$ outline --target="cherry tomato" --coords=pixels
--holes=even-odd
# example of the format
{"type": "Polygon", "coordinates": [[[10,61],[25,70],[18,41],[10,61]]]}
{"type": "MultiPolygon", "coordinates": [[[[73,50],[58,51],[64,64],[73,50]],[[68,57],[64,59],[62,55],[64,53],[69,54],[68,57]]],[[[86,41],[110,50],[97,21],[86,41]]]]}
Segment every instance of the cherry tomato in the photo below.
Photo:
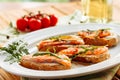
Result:
{"type": "Polygon", "coordinates": [[[41,19],[42,27],[42,28],[46,28],[50,26],[50,18],[47,16],[46,16],[41,19]]]}
{"type": "Polygon", "coordinates": [[[31,31],[35,31],[36,30],[41,29],[41,21],[37,19],[33,18],[29,20],[29,27],[31,31]]]}
{"type": "Polygon", "coordinates": [[[28,26],[28,20],[23,18],[21,18],[16,21],[17,29],[21,31],[26,31],[26,30],[28,26]]]}
{"type": "Polygon", "coordinates": [[[56,16],[52,14],[52,15],[47,14],[43,13],[41,13],[40,11],[36,14],[32,13],[28,13],[30,14],[24,16],[24,17],[19,19],[16,21],[17,29],[23,32],[34,31],[39,29],[46,28],[50,26],[55,26],[58,20],[56,16]]]}
{"type": "Polygon", "coordinates": [[[58,18],[54,15],[50,15],[50,24],[51,26],[55,26],[58,20],[58,18]]]}

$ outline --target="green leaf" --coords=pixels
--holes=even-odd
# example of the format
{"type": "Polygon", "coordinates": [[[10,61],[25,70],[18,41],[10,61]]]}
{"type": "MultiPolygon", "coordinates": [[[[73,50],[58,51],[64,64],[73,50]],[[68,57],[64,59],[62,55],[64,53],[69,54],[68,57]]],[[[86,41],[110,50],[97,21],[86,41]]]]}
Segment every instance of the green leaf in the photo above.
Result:
{"type": "Polygon", "coordinates": [[[2,47],[1,46],[0,51],[4,51],[1,53],[6,54],[8,54],[5,56],[7,56],[5,60],[3,61],[9,61],[10,63],[11,64],[15,62],[19,62],[22,56],[28,54],[29,54],[27,47],[27,44],[24,42],[20,40],[18,41],[12,42],[10,45],[9,43],[7,47],[2,47]]]}
{"type": "Polygon", "coordinates": [[[55,54],[57,53],[47,52],[38,52],[34,54],[33,55],[33,56],[46,55],[54,56],[60,59],[63,59],[57,55],[55,54]]]}

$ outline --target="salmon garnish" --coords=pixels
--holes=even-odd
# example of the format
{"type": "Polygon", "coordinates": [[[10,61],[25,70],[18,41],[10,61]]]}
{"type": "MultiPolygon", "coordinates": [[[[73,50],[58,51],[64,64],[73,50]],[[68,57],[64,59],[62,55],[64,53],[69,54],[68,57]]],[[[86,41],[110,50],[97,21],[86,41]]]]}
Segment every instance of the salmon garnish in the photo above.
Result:
{"type": "Polygon", "coordinates": [[[21,65],[27,68],[38,70],[64,70],[72,68],[71,67],[71,61],[66,55],[62,54],[57,54],[49,52],[41,52],[31,55],[26,55],[21,58],[20,65],[21,65]]]}
{"type": "Polygon", "coordinates": [[[80,31],[79,30],[78,34],[82,39],[83,37],[83,39],[85,43],[85,44],[90,45],[102,46],[106,46],[111,47],[116,45],[118,41],[117,36],[117,35],[112,33],[108,27],[107,29],[103,29],[93,30],[88,30],[84,31],[86,30],[80,31]]]}
{"type": "Polygon", "coordinates": [[[81,45],[81,46],[74,48],[73,47],[66,49],[60,51],[59,54],[64,54],[71,58],[73,60],[83,62],[88,62],[95,63],[103,61],[109,58],[110,56],[108,53],[108,48],[104,46],[99,46],[85,45],[81,45]]]}
{"type": "Polygon", "coordinates": [[[73,35],[62,35],[60,36],[52,37],[46,40],[40,41],[38,45],[37,46],[40,52],[41,51],[45,51],[50,50],[48,51],[54,52],[55,49],[57,53],[58,51],[59,53],[59,51],[67,48],[71,45],[83,45],[84,43],[83,38],[82,40],[79,36],[73,35]]]}

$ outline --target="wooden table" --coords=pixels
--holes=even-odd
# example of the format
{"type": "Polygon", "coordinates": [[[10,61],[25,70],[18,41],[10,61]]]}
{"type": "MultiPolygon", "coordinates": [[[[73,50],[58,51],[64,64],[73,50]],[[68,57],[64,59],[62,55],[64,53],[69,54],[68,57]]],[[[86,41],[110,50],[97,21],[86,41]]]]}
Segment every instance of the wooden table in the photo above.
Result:
{"type": "MultiPolygon", "coordinates": [[[[50,13],[56,14],[57,17],[59,17],[71,14],[72,13],[77,9],[81,10],[81,4],[80,2],[76,2],[62,3],[45,3],[39,2],[41,3],[34,2],[18,3],[12,3],[8,2],[10,3],[0,3],[0,12],[1,10],[0,15],[0,30],[4,29],[4,28],[9,26],[10,21],[14,21],[24,15],[29,13],[30,12],[35,12],[40,10],[41,12],[50,13]]],[[[120,0],[115,0],[113,3],[113,21],[120,21],[120,15],[119,17],[120,11],[120,4],[119,6],[120,0]]],[[[13,75],[4,71],[5,70],[0,69],[0,80],[2,79],[3,80],[20,80],[20,77],[13,75]]],[[[119,70],[114,77],[113,80],[120,80],[120,70],[119,70]]]]}

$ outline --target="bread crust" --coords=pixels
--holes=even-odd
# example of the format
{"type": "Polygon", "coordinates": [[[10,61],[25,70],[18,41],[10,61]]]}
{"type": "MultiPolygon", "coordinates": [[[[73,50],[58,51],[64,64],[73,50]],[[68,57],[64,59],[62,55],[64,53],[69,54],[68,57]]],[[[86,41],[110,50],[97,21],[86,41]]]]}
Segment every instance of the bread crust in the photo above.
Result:
{"type": "Polygon", "coordinates": [[[78,36],[74,35],[61,35],[63,36],[58,36],[57,39],[55,38],[56,39],[52,38],[54,39],[49,39],[41,41],[37,44],[37,47],[39,51],[45,51],[49,50],[50,52],[54,52],[55,50],[56,53],[60,51],[61,50],[65,49],[72,45],[83,45],[84,43],[83,39],[78,36]]]}
{"type": "Polygon", "coordinates": [[[110,57],[110,53],[109,55],[106,51],[105,53],[97,55],[78,55],[74,60],[76,61],[88,63],[96,63],[106,60],[110,57]]]}
{"type": "Polygon", "coordinates": [[[71,48],[65,49],[59,52],[60,54],[64,54],[71,58],[72,58],[73,61],[81,62],[90,63],[97,63],[105,60],[109,58],[110,56],[110,54],[108,52],[108,48],[105,46],[98,46],[86,45],[82,45],[80,46],[75,48],[71,48]]]}
{"type": "Polygon", "coordinates": [[[81,32],[78,32],[78,34],[80,37],[82,37],[86,45],[87,44],[87,45],[96,45],[96,46],[107,46],[107,47],[112,47],[114,46],[117,45],[118,42],[118,35],[116,33],[110,32],[110,31],[106,30],[106,34],[108,34],[108,35],[106,35],[104,34],[104,36],[101,37],[100,35],[104,33],[104,31],[101,31],[101,30],[95,30],[95,31],[93,31],[93,32],[91,31],[91,32],[90,31],[84,31],[83,32],[81,31],[81,32]],[[107,33],[107,32],[109,32],[107,33]],[[109,33],[109,34],[108,33],[109,33]],[[96,34],[97,34],[97,35],[96,34]]]}
{"type": "Polygon", "coordinates": [[[91,38],[86,38],[88,37],[84,38],[84,40],[85,44],[90,45],[103,46],[113,47],[114,46],[118,43],[118,41],[117,37],[111,37],[110,39],[102,38],[93,38],[95,39],[91,38]]]}
{"type": "Polygon", "coordinates": [[[63,58],[66,58],[66,60],[59,59],[53,56],[45,56],[47,55],[38,56],[26,55],[22,57],[20,62],[20,66],[21,65],[25,67],[30,69],[41,70],[45,70],[49,71],[54,70],[64,70],[72,68],[71,67],[71,62],[67,56],[63,55],[62,54],[63,58]]]}

